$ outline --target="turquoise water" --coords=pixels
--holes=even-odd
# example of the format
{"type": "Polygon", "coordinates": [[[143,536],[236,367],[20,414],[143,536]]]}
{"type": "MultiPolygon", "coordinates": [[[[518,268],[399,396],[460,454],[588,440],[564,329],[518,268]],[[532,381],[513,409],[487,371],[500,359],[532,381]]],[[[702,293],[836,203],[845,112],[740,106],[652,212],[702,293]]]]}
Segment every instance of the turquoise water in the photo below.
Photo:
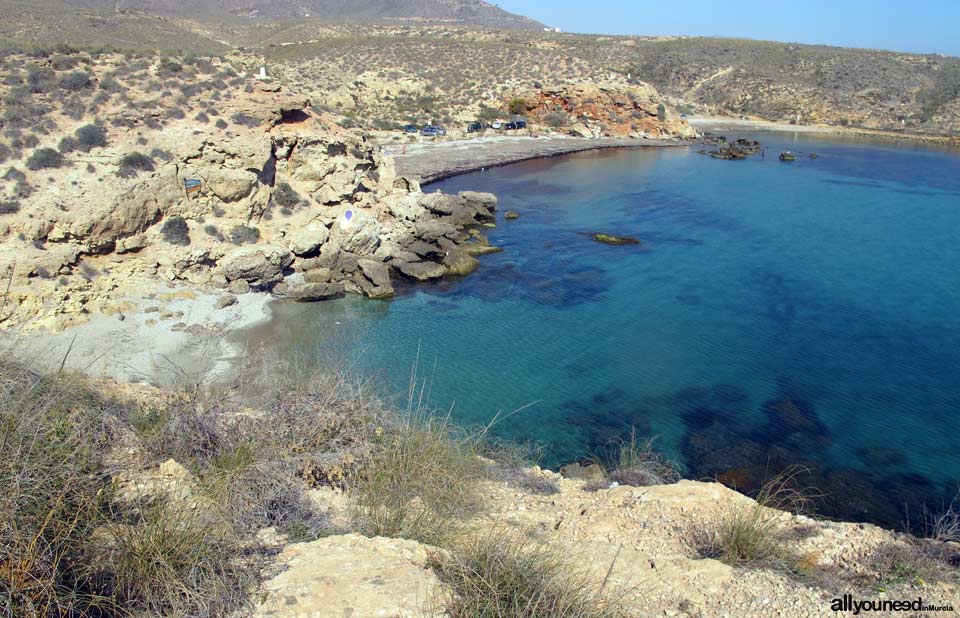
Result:
{"type": "Polygon", "coordinates": [[[811,482],[827,495],[817,507],[827,515],[897,526],[927,505],[936,509],[960,483],[960,153],[881,143],[833,141],[781,134],[758,135],[772,154],[786,148],[820,155],[786,164],[771,156],[736,162],[714,160],[687,149],[585,153],[465,175],[432,186],[447,192],[470,189],[493,192],[521,217],[489,231],[491,241],[506,251],[485,257],[478,272],[460,281],[418,286],[385,303],[352,298],[308,306],[280,305],[268,340],[312,355],[345,354],[362,370],[378,372],[398,393],[405,391],[413,362],[430,384],[430,402],[465,423],[487,422],[494,414],[522,410],[496,425],[499,436],[544,444],[546,465],[554,465],[602,452],[605,445],[635,428],[684,465],[687,477],[718,477],[747,491],[787,464],[802,463],[811,468],[811,482]],[[613,247],[594,242],[586,233],[596,231],[635,236],[643,245],[613,247]]]}

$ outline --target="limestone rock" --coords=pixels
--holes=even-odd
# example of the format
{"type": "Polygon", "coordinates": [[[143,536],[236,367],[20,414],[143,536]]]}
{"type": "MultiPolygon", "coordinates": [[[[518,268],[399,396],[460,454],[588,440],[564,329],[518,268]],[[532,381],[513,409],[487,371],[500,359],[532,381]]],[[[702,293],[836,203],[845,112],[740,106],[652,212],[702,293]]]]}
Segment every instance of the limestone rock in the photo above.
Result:
{"type": "Polygon", "coordinates": [[[400,272],[409,277],[422,281],[440,278],[447,272],[443,265],[432,262],[411,262],[409,263],[402,263],[397,267],[400,272]]]}
{"type": "Polygon", "coordinates": [[[311,223],[306,226],[297,229],[288,234],[287,238],[292,252],[298,256],[308,255],[315,252],[329,238],[330,232],[325,226],[319,223],[311,223]]]}
{"type": "Polygon", "coordinates": [[[337,218],[331,231],[331,237],[339,248],[360,256],[370,255],[375,251],[380,241],[381,225],[372,215],[356,210],[347,210],[344,214],[337,218]]]}
{"type": "Polygon", "coordinates": [[[455,248],[447,253],[443,260],[443,266],[445,267],[447,274],[457,276],[465,276],[475,271],[479,266],[479,261],[465,250],[459,248],[455,248]]]}
{"type": "Polygon", "coordinates": [[[238,201],[250,195],[257,183],[257,176],[253,173],[244,169],[239,169],[220,167],[206,167],[196,173],[204,180],[207,189],[223,201],[229,203],[238,201]]]}
{"type": "Polygon", "coordinates": [[[228,281],[243,280],[254,286],[263,287],[268,286],[281,280],[283,271],[287,267],[292,263],[293,257],[289,251],[273,245],[248,245],[237,249],[226,255],[220,262],[220,267],[228,281]]]}
{"type": "Polygon", "coordinates": [[[428,565],[430,554],[439,551],[414,541],[379,537],[371,538],[351,534],[324,538],[314,542],[287,546],[277,560],[286,569],[263,585],[266,600],[255,612],[257,618],[343,617],[366,618],[427,618],[444,616],[439,600],[448,592],[428,565]]]}
{"type": "Polygon", "coordinates": [[[306,282],[301,284],[288,287],[283,296],[299,302],[313,302],[330,299],[340,296],[344,293],[344,283],[314,283],[306,282]]]}

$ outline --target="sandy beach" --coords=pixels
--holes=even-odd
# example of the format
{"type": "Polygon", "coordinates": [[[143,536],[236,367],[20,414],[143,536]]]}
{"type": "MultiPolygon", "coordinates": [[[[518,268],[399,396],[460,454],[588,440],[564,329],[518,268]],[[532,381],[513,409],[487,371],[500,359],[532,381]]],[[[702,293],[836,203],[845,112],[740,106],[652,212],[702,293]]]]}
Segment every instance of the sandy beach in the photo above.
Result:
{"type": "Polygon", "coordinates": [[[43,330],[5,333],[0,341],[4,353],[27,359],[40,368],[56,370],[62,365],[66,370],[80,372],[90,376],[169,387],[202,382],[214,382],[228,378],[234,373],[242,354],[239,344],[230,341],[230,334],[269,319],[268,305],[273,298],[268,294],[253,293],[238,295],[236,304],[221,309],[217,304],[222,295],[182,288],[166,289],[150,298],[129,299],[137,308],[125,314],[93,314],[87,322],[58,332],[43,330]]]}
{"type": "Polygon", "coordinates": [[[687,121],[699,131],[713,132],[732,131],[770,131],[804,133],[819,133],[836,134],[848,132],[844,129],[825,125],[794,125],[763,120],[743,119],[712,116],[689,117],[687,121]]]}
{"type": "Polygon", "coordinates": [[[576,152],[611,148],[670,147],[690,145],[695,142],[672,139],[617,139],[609,138],[591,139],[554,135],[544,135],[536,138],[529,136],[502,136],[480,137],[458,140],[416,143],[405,146],[393,145],[383,148],[383,153],[394,157],[398,173],[425,184],[468,172],[505,165],[532,159],[553,157],[576,152]]]}

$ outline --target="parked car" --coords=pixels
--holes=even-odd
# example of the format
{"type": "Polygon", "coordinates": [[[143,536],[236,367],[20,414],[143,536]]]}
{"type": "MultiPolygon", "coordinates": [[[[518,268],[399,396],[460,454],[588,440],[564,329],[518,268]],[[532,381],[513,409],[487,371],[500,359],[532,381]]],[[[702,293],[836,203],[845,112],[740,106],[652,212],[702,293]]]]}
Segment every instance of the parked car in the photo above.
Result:
{"type": "Polygon", "coordinates": [[[441,136],[446,135],[446,131],[442,127],[431,125],[425,127],[420,131],[420,135],[425,136],[441,136]]]}
{"type": "Polygon", "coordinates": [[[483,128],[483,123],[479,122],[475,122],[468,125],[467,129],[467,133],[472,133],[481,131],[483,128]]]}
{"type": "Polygon", "coordinates": [[[523,129],[527,127],[527,122],[524,120],[516,120],[515,122],[514,120],[515,128],[518,129],[523,129]]]}
{"type": "Polygon", "coordinates": [[[504,129],[504,124],[506,124],[501,121],[495,121],[490,125],[493,129],[497,130],[504,129]]]}
{"type": "Polygon", "coordinates": [[[406,133],[417,133],[419,130],[417,126],[411,124],[407,124],[402,130],[406,133]]]}
{"type": "Polygon", "coordinates": [[[503,125],[504,130],[516,130],[517,128],[516,122],[512,121],[510,121],[503,125]]]}

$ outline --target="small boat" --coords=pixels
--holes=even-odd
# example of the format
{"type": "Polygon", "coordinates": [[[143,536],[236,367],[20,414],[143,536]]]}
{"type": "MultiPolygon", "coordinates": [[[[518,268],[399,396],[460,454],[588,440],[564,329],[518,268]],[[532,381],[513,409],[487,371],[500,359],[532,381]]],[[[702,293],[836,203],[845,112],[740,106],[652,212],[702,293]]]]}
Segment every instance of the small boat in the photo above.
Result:
{"type": "Polygon", "coordinates": [[[779,156],[780,161],[789,162],[795,161],[796,157],[793,153],[789,151],[784,151],[779,156]]]}

